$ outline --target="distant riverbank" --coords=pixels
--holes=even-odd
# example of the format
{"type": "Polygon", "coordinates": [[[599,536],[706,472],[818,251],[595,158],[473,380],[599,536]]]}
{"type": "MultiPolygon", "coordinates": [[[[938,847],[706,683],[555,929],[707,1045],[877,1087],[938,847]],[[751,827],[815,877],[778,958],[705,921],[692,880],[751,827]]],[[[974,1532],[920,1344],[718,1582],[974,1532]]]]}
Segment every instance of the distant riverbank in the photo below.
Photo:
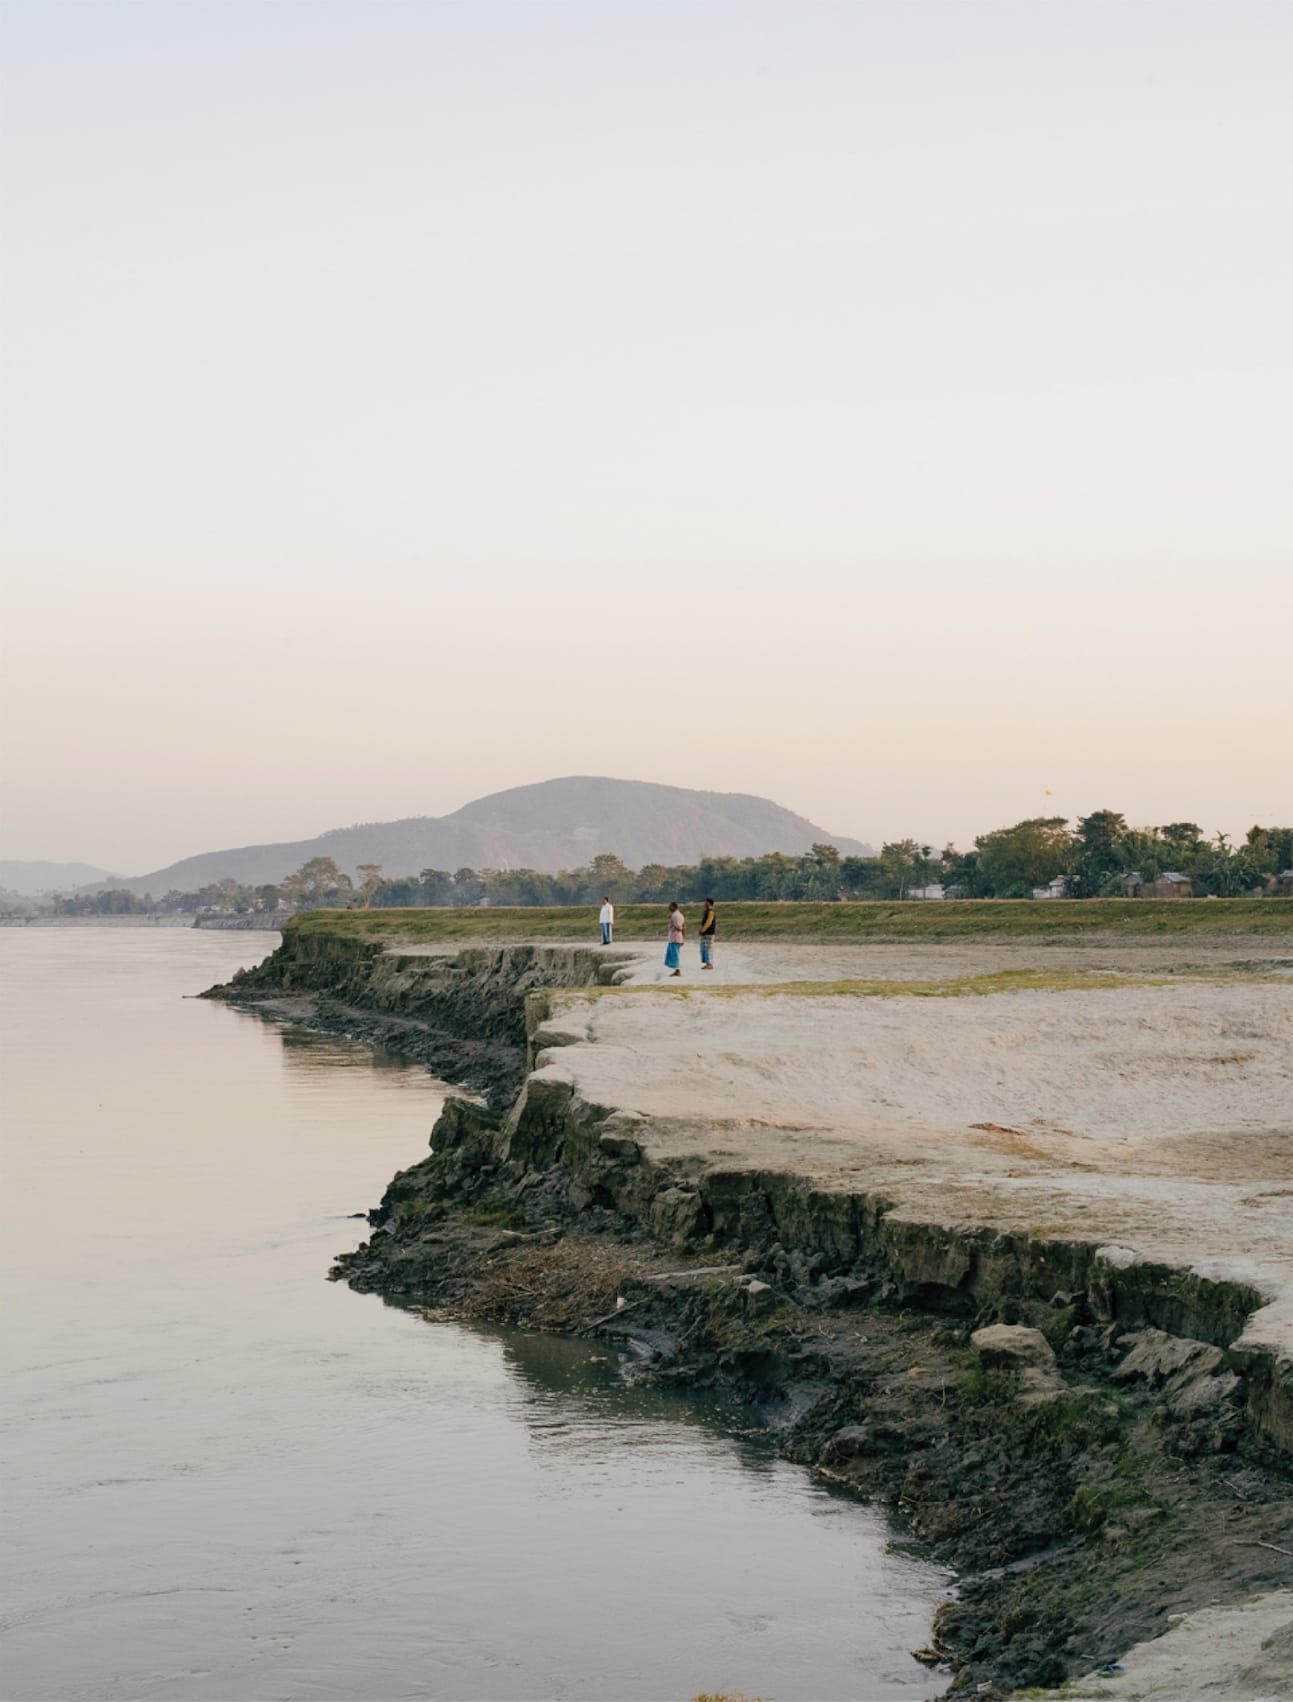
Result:
{"type": "Polygon", "coordinates": [[[0,926],[15,928],[193,928],[196,920],[193,914],[171,914],[143,915],[66,916],[46,915],[0,917],[0,926]]]}
{"type": "Polygon", "coordinates": [[[281,932],[285,924],[294,913],[290,911],[256,912],[242,914],[197,915],[192,925],[202,930],[244,932],[248,931],[281,932]]]}
{"type": "Polygon", "coordinates": [[[155,915],[45,915],[0,917],[0,926],[12,928],[194,928],[211,931],[254,932],[281,932],[287,914],[264,914],[203,916],[190,913],[160,913],[155,915]]]}

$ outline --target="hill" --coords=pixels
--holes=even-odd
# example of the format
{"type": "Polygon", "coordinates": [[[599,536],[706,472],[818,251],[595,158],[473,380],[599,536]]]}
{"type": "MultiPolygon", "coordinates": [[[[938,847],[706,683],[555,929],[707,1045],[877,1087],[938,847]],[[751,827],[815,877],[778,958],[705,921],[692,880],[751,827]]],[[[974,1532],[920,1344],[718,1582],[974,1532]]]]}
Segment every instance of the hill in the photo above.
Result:
{"type": "Polygon", "coordinates": [[[585,865],[599,852],[613,852],[631,867],[693,862],[704,856],[751,856],[777,851],[798,855],[822,840],[836,845],[844,854],[866,854],[869,847],[830,832],[764,798],[605,778],[569,777],[506,790],[477,800],[444,817],[422,817],[336,829],[306,840],[240,847],[198,855],[117,884],[139,894],[194,890],[229,876],[245,884],[279,882],[312,856],[329,856],[352,877],[359,863],[379,863],[388,876],[415,874],[424,868],[531,868],[546,872],[585,865]]]}
{"type": "Polygon", "coordinates": [[[112,880],[107,872],[87,864],[42,861],[0,860],[0,889],[24,896],[37,896],[43,893],[72,890],[78,887],[112,880]]]}

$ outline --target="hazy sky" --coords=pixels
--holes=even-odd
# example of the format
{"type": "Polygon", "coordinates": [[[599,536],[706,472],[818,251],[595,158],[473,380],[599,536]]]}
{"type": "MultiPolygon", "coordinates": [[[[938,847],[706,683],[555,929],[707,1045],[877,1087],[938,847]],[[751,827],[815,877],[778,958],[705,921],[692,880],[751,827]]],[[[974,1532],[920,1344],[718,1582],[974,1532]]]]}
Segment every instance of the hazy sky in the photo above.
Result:
{"type": "Polygon", "coordinates": [[[765,794],[857,837],[959,838],[1028,814],[1120,807],[1138,823],[1190,816],[1211,829],[1293,817],[1293,600],[1287,483],[1290,359],[1289,109],[1293,8],[1281,0],[128,0],[4,0],[4,747],[2,855],[86,859],[132,874],[197,850],[454,807],[483,792],[563,773],[600,773],[765,794]]]}

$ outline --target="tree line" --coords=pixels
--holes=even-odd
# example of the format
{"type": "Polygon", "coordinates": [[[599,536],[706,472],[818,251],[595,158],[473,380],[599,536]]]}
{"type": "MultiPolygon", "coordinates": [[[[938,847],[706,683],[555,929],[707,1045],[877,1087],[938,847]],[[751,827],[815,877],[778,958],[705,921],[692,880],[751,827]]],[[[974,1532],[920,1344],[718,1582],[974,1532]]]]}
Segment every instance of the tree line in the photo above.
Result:
{"type": "Polygon", "coordinates": [[[171,890],[159,899],[150,894],[138,895],[120,888],[57,896],[54,901],[55,914],[69,915],[187,914],[191,913],[262,914],[281,910],[366,905],[382,882],[381,866],[367,863],[358,867],[358,882],[342,871],[331,857],[312,858],[281,883],[243,884],[229,878],[189,891],[171,890]]]}
{"type": "Polygon", "coordinates": [[[228,879],[191,892],[171,891],[159,900],[119,889],[55,899],[60,914],[140,914],[206,912],[249,914],[323,907],[435,907],[592,905],[608,894],[616,903],[684,901],[711,897],[720,902],[796,900],[903,900],[936,884],[951,898],[1023,898],[1062,879],[1065,896],[1077,898],[1123,896],[1125,875],[1134,870],[1148,883],[1171,871],[1188,877],[1196,896],[1228,897],[1279,891],[1278,875],[1293,868],[1293,828],[1252,827],[1239,845],[1222,832],[1209,837],[1193,822],[1133,829],[1119,812],[1099,810],[1069,826],[1065,817],[1036,817],[980,835],[965,853],[950,844],[940,849],[909,839],[885,843],[877,856],[842,856],[832,844],[817,844],[800,856],[773,852],[757,858],[712,857],[681,865],[649,864],[634,872],[612,853],[600,854],[586,866],[553,874],[530,870],[423,869],[420,873],[387,878],[379,864],[360,864],[354,880],[330,858],[314,857],[280,884],[246,885],[228,879]]]}

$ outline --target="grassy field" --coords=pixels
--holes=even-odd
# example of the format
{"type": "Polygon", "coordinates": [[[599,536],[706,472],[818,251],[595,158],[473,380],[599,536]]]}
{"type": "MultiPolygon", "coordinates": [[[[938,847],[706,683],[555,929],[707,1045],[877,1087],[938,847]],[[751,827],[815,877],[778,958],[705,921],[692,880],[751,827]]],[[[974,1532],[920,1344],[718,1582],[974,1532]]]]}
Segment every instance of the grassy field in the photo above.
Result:
{"type": "MultiPolygon", "coordinates": [[[[1293,948],[1293,902],[1276,899],[1187,900],[1105,900],[806,903],[729,903],[718,907],[722,940],[952,939],[982,937],[1066,938],[1090,934],[1153,936],[1188,934],[1288,935],[1293,948]]],[[[287,925],[292,932],[394,942],[598,940],[597,906],[466,909],[322,910],[302,913],[287,925]]],[[[625,905],[617,908],[616,938],[621,943],[664,938],[667,913],[664,905],[625,905]]],[[[684,905],[694,935],[701,906],[684,905]]]]}

